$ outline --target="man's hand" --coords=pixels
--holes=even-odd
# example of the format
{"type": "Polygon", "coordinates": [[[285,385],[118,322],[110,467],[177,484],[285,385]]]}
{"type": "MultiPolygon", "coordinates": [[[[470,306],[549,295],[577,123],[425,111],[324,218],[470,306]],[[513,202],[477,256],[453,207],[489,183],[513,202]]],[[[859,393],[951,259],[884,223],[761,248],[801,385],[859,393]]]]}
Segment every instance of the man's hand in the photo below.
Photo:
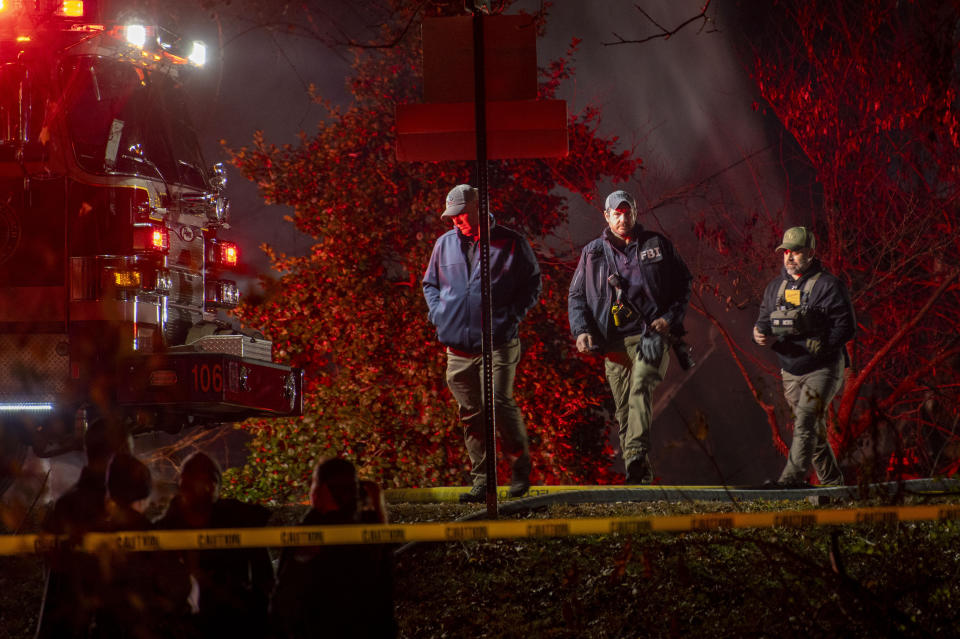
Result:
{"type": "Polygon", "coordinates": [[[805,342],[805,346],[808,351],[812,355],[817,356],[820,352],[822,348],[822,343],[820,339],[814,338],[808,338],[805,342]]]}
{"type": "Polygon", "coordinates": [[[583,333],[577,336],[576,344],[577,350],[582,353],[595,350],[595,346],[593,340],[592,335],[588,333],[583,333]]]}
{"type": "Polygon", "coordinates": [[[755,342],[759,345],[763,346],[767,346],[771,344],[773,340],[768,336],[761,333],[758,327],[754,324],[753,331],[753,338],[755,342]]]}
{"type": "Polygon", "coordinates": [[[669,323],[665,319],[661,317],[654,320],[650,325],[652,329],[661,335],[665,335],[669,332],[670,328],[669,323]]]}

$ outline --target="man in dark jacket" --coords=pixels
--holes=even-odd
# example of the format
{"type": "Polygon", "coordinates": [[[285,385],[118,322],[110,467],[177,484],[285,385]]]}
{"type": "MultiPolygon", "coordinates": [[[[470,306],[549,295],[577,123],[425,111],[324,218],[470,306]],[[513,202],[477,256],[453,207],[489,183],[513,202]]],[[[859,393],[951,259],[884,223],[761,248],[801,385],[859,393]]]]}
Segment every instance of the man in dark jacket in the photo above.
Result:
{"type": "Polygon", "coordinates": [[[644,229],[637,221],[637,207],[632,195],[619,189],[606,197],[604,215],[608,226],[599,237],[584,247],[569,290],[568,311],[570,326],[579,352],[597,352],[605,355],[605,372],[613,395],[622,455],[626,468],[626,484],[650,483],[654,477],[649,458],[653,391],[663,379],[669,363],[668,344],[684,335],[683,322],[690,294],[691,274],[669,240],[661,234],[644,229]]]}
{"type": "MultiPolygon", "coordinates": [[[[447,352],[447,383],[459,406],[466,446],[471,462],[472,489],[460,497],[461,502],[481,502],[485,500],[487,460],[482,412],[481,284],[479,250],[479,210],[477,189],[462,183],[449,192],[442,217],[450,219],[455,227],[437,239],[423,279],[423,290],[429,310],[428,316],[447,352]]],[[[519,497],[528,492],[531,467],[527,435],[522,414],[513,397],[514,378],[521,351],[518,335],[518,324],[536,302],[541,290],[540,269],[534,253],[525,239],[516,232],[491,221],[490,241],[493,347],[493,398],[496,426],[502,440],[504,452],[512,465],[510,496],[519,497]]]]}
{"type": "MultiPolygon", "coordinates": [[[[99,551],[96,556],[100,571],[99,605],[95,613],[90,639],[165,639],[171,637],[182,639],[188,636],[187,617],[190,609],[188,603],[191,587],[189,575],[183,565],[154,552],[127,552],[109,548],[99,551]]],[[[145,464],[129,453],[119,453],[113,457],[107,472],[106,517],[96,530],[105,532],[149,530],[154,527],[143,513],[148,503],[152,487],[151,472],[145,464]]]]}
{"type": "Polygon", "coordinates": [[[87,637],[93,614],[99,604],[101,582],[96,558],[90,554],[72,551],[86,533],[97,530],[105,518],[106,475],[111,456],[116,452],[129,452],[132,441],[124,429],[99,418],[91,423],[84,434],[84,447],[87,461],[76,484],[58,499],[42,524],[43,532],[66,535],[70,538],[66,544],[50,553],[47,558],[45,591],[36,635],[38,639],[52,638],[87,637]]]}
{"type": "MultiPolygon", "coordinates": [[[[352,639],[391,639],[397,635],[393,606],[393,577],[392,548],[386,545],[374,544],[285,548],[281,555],[277,576],[277,584],[271,600],[271,610],[279,636],[285,639],[304,639],[316,637],[352,639]]],[[[354,465],[348,460],[334,457],[321,459],[314,468],[310,494],[311,508],[300,523],[305,526],[325,526],[363,523],[357,491],[362,490],[354,465]]]]}
{"type": "MultiPolygon", "coordinates": [[[[268,609],[269,597],[274,585],[273,569],[267,548],[186,551],[182,558],[190,575],[195,579],[198,590],[196,624],[199,636],[210,637],[266,636],[268,629],[268,609]]],[[[220,496],[221,470],[214,460],[202,452],[196,452],[183,463],[179,484],[179,492],[170,503],[166,512],[155,524],[158,529],[242,528],[265,526],[271,513],[266,507],[220,496]]],[[[177,556],[171,556],[169,561],[178,561],[177,556]]]]}
{"type": "Polygon", "coordinates": [[[848,363],[845,345],[855,334],[855,316],[848,292],[842,281],[822,268],[820,261],[814,256],[815,240],[813,233],[804,227],[794,227],[787,230],[777,251],[783,251],[783,271],[765,289],[757,321],[753,329],[753,339],[758,345],[771,347],[777,354],[781,368],[785,396],[794,417],[794,432],[788,459],[778,481],[766,484],[773,488],[807,487],[806,477],[811,461],[822,485],[843,485],[843,477],[827,437],[826,410],[842,385],[844,370],[848,363]]]}

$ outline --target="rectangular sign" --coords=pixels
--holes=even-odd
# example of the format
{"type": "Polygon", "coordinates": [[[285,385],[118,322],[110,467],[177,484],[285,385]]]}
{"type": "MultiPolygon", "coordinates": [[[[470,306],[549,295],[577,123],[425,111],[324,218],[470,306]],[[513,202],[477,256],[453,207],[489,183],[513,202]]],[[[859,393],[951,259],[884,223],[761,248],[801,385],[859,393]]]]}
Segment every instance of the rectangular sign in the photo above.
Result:
{"type": "MultiPolygon", "coordinates": [[[[534,100],[537,96],[536,23],[532,16],[517,15],[483,16],[484,40],[485,85],[488,101],[534,100]]],[[[424,78],[424,101],[439,103],[474,101],[473,18],[469,16],[425,18],[422,26],[424,78]]]]}
{"type": "MultiPolygon", "coordinates": [[[[564,157],[568,152],[568,140],[566,124],[566,102],[561,100],[544,101],[525,100],[504,102],[488,102],[487,107],[487,153],[489,159],[564,157]]],[[[472,102],[398,105],[396,117],[397,139],[397,159],[404,161],[476,160],[475,106],[472,102]]]]}

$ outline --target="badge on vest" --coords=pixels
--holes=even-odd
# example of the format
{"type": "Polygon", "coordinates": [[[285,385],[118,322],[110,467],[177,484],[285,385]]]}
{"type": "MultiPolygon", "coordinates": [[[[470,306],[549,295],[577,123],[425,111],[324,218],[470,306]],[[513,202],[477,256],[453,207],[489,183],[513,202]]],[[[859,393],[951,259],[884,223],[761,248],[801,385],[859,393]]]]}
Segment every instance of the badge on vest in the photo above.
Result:
{"type": "Polygon", "coordinates": [[[660,246],[653,246],[655,247],[646,248],[638,252],[639,257],[642,262],[654,262],[662,260],[662,252],[660,246]]]}
{"type": "Polygon", "coordinates": [[[792,289],[784,291],[784,298],[786,302],[795,306],[800,305],[801,301],[801,289],[792,289]]]}

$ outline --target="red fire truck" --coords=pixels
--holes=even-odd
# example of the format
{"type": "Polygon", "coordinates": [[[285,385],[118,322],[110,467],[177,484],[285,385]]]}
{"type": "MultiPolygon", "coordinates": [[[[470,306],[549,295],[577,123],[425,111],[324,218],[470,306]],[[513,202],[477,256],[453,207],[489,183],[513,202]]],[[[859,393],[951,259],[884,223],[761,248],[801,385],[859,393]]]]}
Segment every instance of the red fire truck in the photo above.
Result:
{"type": "Polygon", "coordinates": [[[223,165],[205,166],[188,113],[181,79],[205,61],[201,42],[183,42],[161,28],[141,23],[110,24],[91,0],[0,0],[0,454],[0,477],[7,475],[29,446],[42,458],[77,448],[84,428],[95,420],[111,420],[135,433],[161,429],[174,433],[186,426],[232,422],[256,416],[288,416],[302,413],[302,371],[273,362],[270,341],[231,329],[220,311],[237,306],[237,246],[218,237],[229,225],[223,165]]]}

